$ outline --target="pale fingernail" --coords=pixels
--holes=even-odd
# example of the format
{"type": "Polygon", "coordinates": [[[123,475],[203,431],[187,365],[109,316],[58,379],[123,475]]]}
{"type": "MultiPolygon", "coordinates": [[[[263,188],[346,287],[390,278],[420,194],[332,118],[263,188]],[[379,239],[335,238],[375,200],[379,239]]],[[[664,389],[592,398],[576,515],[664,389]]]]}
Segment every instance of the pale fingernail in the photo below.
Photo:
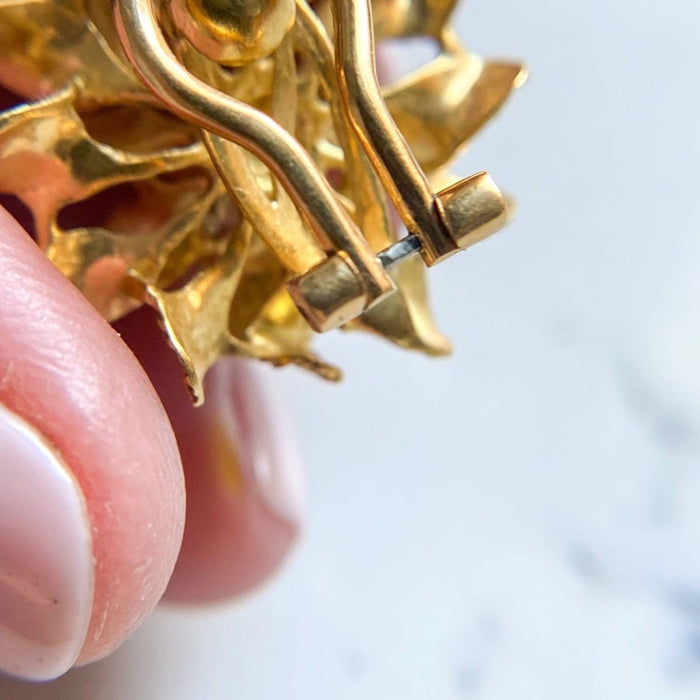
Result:
{"type": "Polygon", "coordinates": [[[73,665],[84,642],[91,613],[94,588],[90,524],[82,492],[58,456],[35,429],[21,418],[0,405],[0,671],[32,680],[47,680],[62,674],[73,665]]]}

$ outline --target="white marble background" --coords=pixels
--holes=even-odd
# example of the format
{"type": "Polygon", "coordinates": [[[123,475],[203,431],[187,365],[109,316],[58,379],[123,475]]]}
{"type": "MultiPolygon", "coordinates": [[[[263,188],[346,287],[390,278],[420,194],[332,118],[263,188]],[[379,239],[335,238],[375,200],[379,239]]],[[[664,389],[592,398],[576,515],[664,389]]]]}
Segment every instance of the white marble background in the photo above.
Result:
{"type": "Polygon", "coordinates": [[[348,370],[344,386],[329,386],[293,370],[275,373],[296,418],[308,473],[310,510],[306,536],[279,577],[256,597],[232,606],[197,612],[161,610],[112,658],[41,687],[0,680],[0,698],[158,699],[237,698],[252,700],[368,698],[522,700],[676,700],[700,697],[700,128],[699,122],[700,6],[696,0],[470,0],[459,12],[459,32],[479,52],[527,57],[533,78],[461,163],[461,173],[487,169],[521,201],[518,220],[509,230],[431,273],[437,316],[458,347],[452,360],[432,361],[400,352],[371,339],[337,334],[322,340],[321,348],[348,370]]]}

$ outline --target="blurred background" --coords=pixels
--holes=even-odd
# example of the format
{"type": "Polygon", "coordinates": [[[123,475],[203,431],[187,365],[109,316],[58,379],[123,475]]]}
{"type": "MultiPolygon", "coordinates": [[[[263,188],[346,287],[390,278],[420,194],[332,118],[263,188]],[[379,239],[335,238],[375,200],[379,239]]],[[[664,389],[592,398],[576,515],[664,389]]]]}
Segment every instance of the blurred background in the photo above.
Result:
{"type": "Polygon", "coordinates": [[[0,697],[122,699],[315,698],[539,700],[699,698],[700,691],[700,200],[700,119],[696,68],[700,63],[700,6],[696,0],[467,0],[458,12],[458,32],[479,54],[524,57],[532,77],[454,170],[465,175],[485,168],[520,200],[519,215],[509,229],[430,273],[434,304],[441,326],[455,341],[456,353],[448,360],[427,360],[359,335],[333,334],[322,338],[318,348],[347,371],[344,385],[327,385],[295,369],[271,372],[296,422],[308,478],[309,516],[305,536],[277,578],[255,596],[232,605],[196,611],[163,608],[111,658],[41,687],[0,679],[0,697]]]}

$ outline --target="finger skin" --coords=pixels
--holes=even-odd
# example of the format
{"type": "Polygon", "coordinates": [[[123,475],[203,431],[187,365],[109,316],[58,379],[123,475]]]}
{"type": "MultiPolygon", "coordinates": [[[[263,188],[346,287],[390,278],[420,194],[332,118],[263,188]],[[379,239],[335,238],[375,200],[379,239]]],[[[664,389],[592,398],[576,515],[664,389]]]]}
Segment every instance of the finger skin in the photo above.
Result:
{"type": "Polygon", "coordinates": [[[156,326],[153,310],[145,309],[120,321],[116,326],[144,365],[168,412],[180,446],[187,487],[187,518],[182,549],[165,597],[169,601],[192,604],[223,601],[247,592],[261,584],[277,571],[299,536],[304,516],[303,479],[296,448],[287,426],[287,418],[259,369],[254,362],[231,358],[221,358],[206,376],[204,406],[194,407],[183,385],[182,369],[174,351],[166,345],[164,333],[156,326]]]}
{"type": "Polygon", "coordinates": [[[294,448],[283,426],[284,417],[278,407],[271,402],[250,362],[230,360],[220,362],[211,372],[207,383],[208,399],[194,420],[187,423],[177,435],[189,435],[187,447],[181,447],[188,492],[187,525],[179,558],[165,597],[169,601],[188,603],[217,602],[246,593],[267,580],[276,572],[296,541],[302,527],[304,506],[302,479],[294,448]]]}
{"type": "Polygon", "coordinates": [[[174,565],[182,537],[185,501],[180,461],[173,433],[162,405],[137,361],[112,329],[52,265],[6,212],[0,211],[0,403],[32,425],[57,449],[83,491],[91,524],[95,570],[95,589],[91,621],[79,661],[84,662],[107,655],[142,621],[162,595],[174,565]]]}

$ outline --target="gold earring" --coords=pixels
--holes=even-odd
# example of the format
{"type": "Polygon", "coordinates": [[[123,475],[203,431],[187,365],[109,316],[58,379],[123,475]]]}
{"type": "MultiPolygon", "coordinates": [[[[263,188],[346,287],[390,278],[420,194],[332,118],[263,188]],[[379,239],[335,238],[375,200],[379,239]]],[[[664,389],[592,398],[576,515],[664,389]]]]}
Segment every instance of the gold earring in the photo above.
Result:
{"type": "Polygon", "coordinates": [[[110,321],[147,302],[158,308],[171,342],[182,359],[195,402],[202,402],[202,377],[221,354],[236,353],[281,365],[296,363],[334,380],[340,371],[318,358],[309,348],[313,334],[339,327],[372,331],[404,347],[438,355],[449,351],[449,343],[433,324],[425,293],[424,270],[502,228],[511,206],[486,172],[457,180],[449,171],[451,161],[527,75],[519,63],[483,61],[461,46],[449,24],[456,0],[320,0],[307,5],[307,0],[115,0],[111,8],[102,0],[0,0],[0,81],[29,102],[0,113],[0,191],[20,198],[32,213],[38,241],[59,268],[110,321]],[[379,86],[375,66],[375,42],[423,36],[437,48],[436,58],[394,84],[379,86]],[[397,239],[397,216],[408,233],[397,239]]]}

